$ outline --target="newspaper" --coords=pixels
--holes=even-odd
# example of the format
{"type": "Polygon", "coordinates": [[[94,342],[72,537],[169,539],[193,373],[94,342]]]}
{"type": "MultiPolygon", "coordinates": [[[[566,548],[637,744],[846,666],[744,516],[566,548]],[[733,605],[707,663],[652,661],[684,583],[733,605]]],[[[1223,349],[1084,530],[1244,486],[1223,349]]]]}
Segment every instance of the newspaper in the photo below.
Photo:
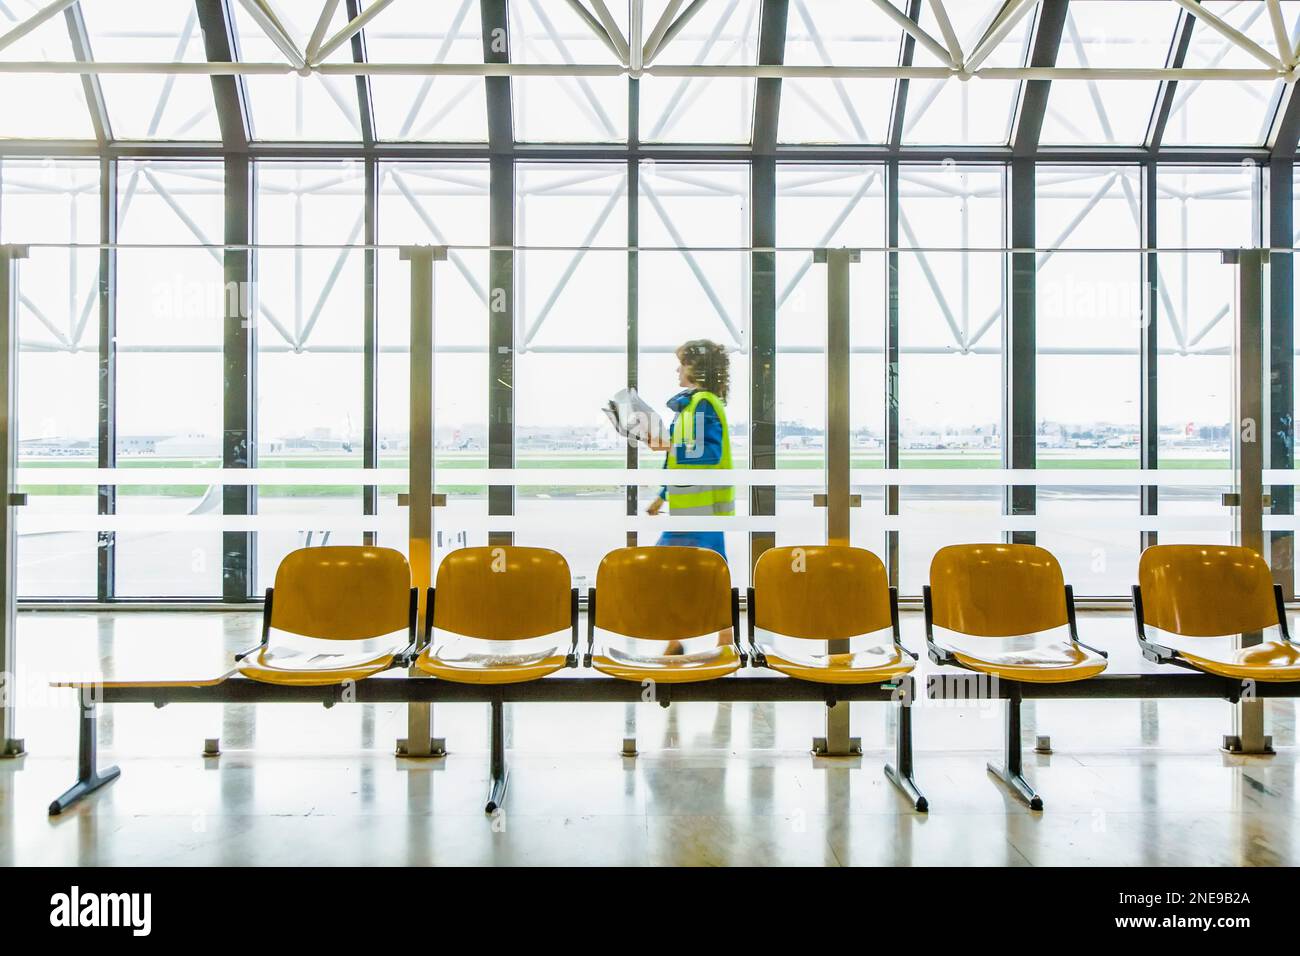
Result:
{"type": "Polygon", "coordinates": [[[617,432],[624,437],[640,442],[661,441],[667,439],[667,430],[661,417],[638,395],[636,390],[625,388],[616,393],[602,410],[617,432]]]}

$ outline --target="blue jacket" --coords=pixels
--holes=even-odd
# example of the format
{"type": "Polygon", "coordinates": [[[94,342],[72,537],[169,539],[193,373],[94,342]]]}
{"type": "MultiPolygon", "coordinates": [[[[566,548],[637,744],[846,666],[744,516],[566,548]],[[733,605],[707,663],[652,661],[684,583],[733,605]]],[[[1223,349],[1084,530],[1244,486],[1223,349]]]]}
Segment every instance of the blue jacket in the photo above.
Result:
{"type": "MultiPolygon", "coordinates": [[[[668,467],[669,455],[680,453],[681,459],[690,461],[694,464],[706,466],[719,464],[722,458],[722,446],[723,434],[721,422],[712,404],[703,400],[696,407],[697,444],[687,452],[685,444],[679,443],[665,455],[664,468],[668,467]],[[703,439],[702,445],[697,442],[701,434],[703,439]]],[[[674,425],[698,388],[687,388],[670,398],[666,405],[674,412],[674,425]]],[[[659,498],[668,499],[668,486],[662,486],[659,492],[659,498]]]]}

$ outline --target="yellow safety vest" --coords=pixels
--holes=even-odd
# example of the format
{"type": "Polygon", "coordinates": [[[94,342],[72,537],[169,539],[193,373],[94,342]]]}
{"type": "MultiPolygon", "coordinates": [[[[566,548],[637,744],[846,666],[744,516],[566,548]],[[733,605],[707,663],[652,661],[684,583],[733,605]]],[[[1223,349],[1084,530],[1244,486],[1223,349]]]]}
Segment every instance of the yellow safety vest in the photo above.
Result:
{"type": "MultiPolygon", "coordinates": [[[[667,456],[667,467],[671,469],[732,469],[732,459],[728,424],[723,402],[712,393],[701,390],[695,393],[673,422],[670,435],[672,446],[667,456]],[[697,409],[700,402],[708,402],[718,417],[722,432],[721,458],[717,464],[703,464],[692,461],[690,452],[695,443],[695,430],[697,409]],[[685,445],[686,451],[683,460],[678,460],[677,450],[685,445]]],[[[730,516],[735,514],[735,490],[733,486],[673,485],[669,491],[670,514],[675,516],[690,515],[730,516]]]]}

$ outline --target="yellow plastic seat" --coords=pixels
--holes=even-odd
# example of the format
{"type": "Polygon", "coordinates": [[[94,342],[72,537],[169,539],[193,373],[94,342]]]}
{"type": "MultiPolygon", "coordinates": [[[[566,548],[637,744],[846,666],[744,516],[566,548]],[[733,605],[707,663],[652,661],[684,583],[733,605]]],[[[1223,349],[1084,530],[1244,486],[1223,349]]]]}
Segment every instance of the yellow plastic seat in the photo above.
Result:
{"type": "Polygon", "coordinates": [[[1163,663],[1176,663],[1222,677],[1269,682],[1300,681],[1300,647],[1290,640],[1281,590],[1274,584],[1269,566],[1258,553],[1246,547],[1219,545],[1157,545],[1143,551],[1139,565],[1139,584],[1134,589],[1134,605],[1139,641],[1146,658],[1163,663]],[[1243,647],[1171,648],[1152,641],[1145,631],[1148,626],[1184,638],[1220,638],[1260,632],[1271,627],[1278,627],[1282,639],[1243,647]]]}
{"type": "Polygon", "coordinates": [[[1007,682],[1005,687],[990,681],[989,692],[1006,699],[1003,763],[990,762],[986,768],[1033,810],[1043,810],[1043,801],[1023,774],[1021,711],[1024,684],[1062,683],[1088,679],[1101,673],[1107,666],[1106,654],[1082,643],[1078,637],[1072,590],[1066,583],[1059,562],[1046,548],[1023,544],[988,543],[942,547],[932,558],[929,584],[923,588],[926,637],[930,658],[939,665],[951,664],[1007,682]],[[978,639],[960,648],[940,645],[933,634],[935,626],[978,639]],[[1042,644],[1031,641],[1034,636],[1062,627],[1068,628],[1068,640],[1042,644]],[[1031,645],[1027,647],[1007,646],[1011,643],[1031,645]]]}
{"type": "Polygon", "coordinates": [[[277,569],[274,586],[267,591],[263,619],[263,643],[239,660],[238,672],[247,678],[273,684],[320,686],[364,679],[404,662],[405,654],[414,650],[417,600],[417,590],[412,588],[410,568],[403,554],[392,549],[364,546],[329,546],[299,549],[286,556],[277,569]],[[318,640],[337,642],[337,650],[322,651],[274,645],[270,640],[272,629],[318,640]],[[371,646],[359,646],[363,641],[374,641],[371,646]]]}
{"type": "Polygon", "coordinates": [[[577,627],[577,591],[571,587],[571,570],[563,557],[553,550],[531,547],[495,546],[457,549],[446,556],[439,566],[435,586],[429,591],[428,615],[432,628],[469,638],[485,649],[458,648],[454,638],[435,645],[430,639],[414,663],[417,668],[439,678],[462,683],[502,684],[532,681],[576,663],[577,627]],[[518,652],[512,644],[553,635],[557,640],[543,648],[518,652]]]}
{"type": "Polygon", "coordinates": [[[912,672],[916,661],[900,642],[896,591],[889,586],[886,568],[878,556],[864,549],[838,546],[777,547],[763,552],[754,569],[754,587],[748,591],[749,640],[755,663],[803,680],[829,684],[883,683],[912,672]],[[892,641],[853,652],[821,652],[824,642],[847,640],[889,629],[892,641]],[[809,652],[779,649],[774,642],[756,636],[758,630],[810,644],[809,652]]]}
{"type": "Polygon", "coordinates": [[[596,587],[589,591],[587,664],[604,674],[625,680],[679,683],[713,680],[737,671],[747,659],[737,644],[739,594],[731,588],[729,570],[724,559],[714,551],[693,547],[657,546],[618,549],[604,556],[598,569],[596,587]],[[595,639],[597,629],[633,639],[667,645],[708,634],[719,634],[722,641],[716,649],[690,654],[635,654],[595,639]]]}
{"type": "Polygon", "coordinates": [[[1107,665],[1106,655],[1078,641],[1071,589],[1065,584],[1060,564],[1048,550],[1033,545],[993,543],[948,546],[939,550],[931,561],[930,584],[924,589],[927,641],[935,663],[950,663],[1013,681],[1048,683],[1083,680],[1103,672],[1107,665]],[[938,646],[932,633],[935,626],[965,635],[986,638],[1007,638],[1029,636],[1060,627],[1069,627],[1069,640],[1019,650],[991,644],[988,651],[938,646]]]}

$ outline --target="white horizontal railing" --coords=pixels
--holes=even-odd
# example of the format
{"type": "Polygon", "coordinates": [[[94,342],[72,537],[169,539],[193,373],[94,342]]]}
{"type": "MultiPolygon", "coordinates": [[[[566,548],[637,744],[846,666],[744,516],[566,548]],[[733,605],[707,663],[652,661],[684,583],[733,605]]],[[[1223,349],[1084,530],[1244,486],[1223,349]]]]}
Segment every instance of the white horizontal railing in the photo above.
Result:
{"type": "MultiPolygon", "coordinates": [[[[284,486],[383,485],[407,488],[408,472],[403,468],[107,468],[42,466],[26,464],[17,469],[17,484],[21,487],[91,485],[151,487],[185,485],[284,486]]],[[[988,486],[1011,485],[1042,487],[1067,486],[1112,487],[1154,486],[1158,487],[1229,486],[1234,483],[1231,469],[1168,468],[1164,469],[1042,468],[1038,469],[964,468],[915,468],[893,469],[853,468],[850,475],[853,486],[988,486]]],[[[663,468],[439,468],[434,474],[437,485],[486,486],[658,486],[669,477],[663,468]]],[[[709,469],[707,483],[738,486],[819,487],[826,485],[823,468],[781,468],[777,469],[709,469]]],[[[1269,470],[1264,473],[1265,484],[1300,484],[1300,471],[1269,470]]]]}

